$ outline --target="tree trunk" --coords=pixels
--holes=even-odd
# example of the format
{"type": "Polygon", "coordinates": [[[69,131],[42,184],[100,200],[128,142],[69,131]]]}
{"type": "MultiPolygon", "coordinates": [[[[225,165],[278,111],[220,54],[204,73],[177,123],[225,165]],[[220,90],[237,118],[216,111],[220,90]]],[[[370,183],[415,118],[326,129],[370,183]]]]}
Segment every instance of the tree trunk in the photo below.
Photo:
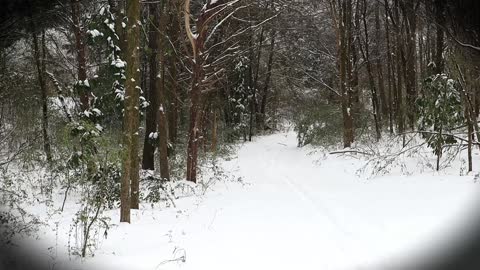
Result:
{"type": "Polygon", "coordinates": [[[435,72],[438,74],[442,73],[444,68],[443,54],[444,48],[444,33],[443,29],[445,17],[444,12],[444,1],[442,0],[435,0],[436,24],[436,42],[435,61],[435,65],[436,67],[435,72]]]}
{"type": "Polygon", "coordinates": [[[365,59],[369,81],[371,92],[372,106],[375,126],[376,132],[376,138],[378,142],[381,137],[381,131],[379,117],[379,105],[377,92],[374,78],[372,69],[372,65],[370,61],[369,42],[370,42],[368,33],[367,22],[367,4],[365,0],[363,2],[363,17],[362,15],[364,29],[365,41],[364,45],[365,49],[362,48],[361,39],[359,39],[359,47],[362,53],[363,58],[365,59]]]}
{"type": "Polygon", "coordinates": [[[382,57],[380,52],[381,50],[381,32],[380,9],[380,4],[378,1],[375,6],[375,56],[374,54],[375,60],[375,67],[377,72],[378,80],[378,85],[379,95],[380,99],[379,110],[382,114],[382,119],[388,117],[389,113],[389,108],[387,100],[387,96],[385,92],[385,84],[384,80],[383,67],[381,59],[382,57]]]}
{"type": "Polygon", "coordinates": [[[42,37],[42,47],[44,50],[43,56],[41,56],[38,39],[35,27],[35,22],[33,21],[33,17],[31,17],[31,31],[33,40],[34,54],[35,64],[37,68],[38,81],[40,87],[42,114],[42,129],[43,143],[43,147],[46,157],[47,162],[50,164],[52,161],[52,157],[50,139],[48,133],[49,128],[48,113],[48,102],[47,87],[45,79],[45,45],[44,47],[45,37],[43,32],[42,37]]]}
{"type": "MultiPolygon", "coordinates": [[[[198,145],[199,126],[200,122],[201,98],[201,86],[203,76],[204,78],[203,61],[203,54],[205,33],[198,33],[197,35],[193,35],[190,24],[190,0],[185,0],[185,26],[187,34],[191,43],[193,55],[192,68],[192,78],[190,94],[190,109],[189,130],[188,128],[189,135],[187,149],[187,163],[186,180],[196,183],[197,179],[198,145]]],[[[197,21],[197,29],[204,29],[203,25],[205,18],[199,18],[197,21]]]]}
{"type": "Polygon", "coordinates": [[[84,85],[85,80],[87,80],[87,65],[85,37],[83,28],[80,23],[80,0],[71,0],[72,19],[73,25],[73,30],[75,38],[76,54],[78,67],[77,72],[78,72],[77,77],[78,81],[76,87],[79,92],[80,102],[82,112],[83,111],[88,110],[90,106],[90,99],[91,95],[90,91],[88,87],[84,85]]]}
{"type": "Polygon", "coordinates": [[[180,89],[177,81],[178,79],[178,73],[176,63],[176,56],[170,56],[168,61],[172,83],[171,82],[170,95],[170,109],[168,115],[168,130],[169,140],[174,150],[177,142],[178,132],[179,105],[179,95],[178,93],[180,89]]]}
{"type": "MultiPolygon", "coordinates": [[[[169,79],[171,80],[168,98],[169,106],[167,117],[168,117],[168,132],[170,144],[172,145],[172,150],[174,150],[177,142],[178,132],[179,113],[180,107],[179,103],[180,99],[179,95],[180,87],[178,83],[178,68],[177,70],[178,56],[175,48],[171,48],[174,52],[167,55],[167,60],[170,74],[169,79]]],[[[169,5],[172,9],[170,13],[170,21],[168,29],[168,35],[173,45],[170,46],[176,46],[179,41],[179,33],[181,33],[180,13],[181,7],[180,1],[174,1],[169,5]]]]}
{"type": "Polygon", "coordinates": [[[340,58],[339,56],[340,86],[340,91],[342,95],[342,108],[344,131],[344,148],[350,147],[354,140],[353,119],[351,111],[352,107],[351,92],[350,85],[351,71],[350,50],[351,46],[350,42],[351,38],[352,19],[351,14],[352,5],[351,0],[342,0],[340,15],[341,21],[338,26],[339,36],[338,46],[340,58]]]}
{"type": "Polygon", "coordinates": [[[396,72],[396,79],[397,79],[395,87],[396,88],[395,95],[395,99],[397,118],[397,125],[398,133],[402,133],[405,131],[405,127],[403,93],[402,69],[403,49],[403,45],[401,33],[399,10],[399,1],[395,0],[394,12],[395,22],[396,20],[395,33],[396,31],[395,37],[396,49],[395,54],[396,72]]]}
{"type": "Polygon", "coordinates": [[[261,119],[260,120],[260,125],[261,129],[265,129],[266,113],[266,107],[268,98],[268,94],[271,81],[272,72],[273,66],[274,51],[275,47],[276,35],[276,28],[272,29],[269,56],[267,66],[267,72],[263,90],[262,95],[260,110],[261,119]]]}
{"type": "Polygon", "coordinates": [[[470,112],[471,110],[468,109],[468,104],[466,107],[466,111],[465,113],[467,117],[468,133],[468,172],[470,172],[473,170],[472,153],[472,145],[473,129],[472,116],[470,112]]]}
{"type": "Polygon", "coordinates": [[[187,167],[186,180],[196,182],[198,155],[198,137],[201,130],[201,120],[203,99],[202,92],[204,85],[203,81],[205,76],[205,54],[205,43],[207,39],[209,22],[210,24],[214,18],[220,14],[217,9],[220,5],[224,4],[224,1],[209,1],[202,10],[198,18],[195,20],[198,33],[193,34],[190,23],[190,0],[185,0],[185,29],[192,48],[192,83],[190,93],[190,112],[189,135],[187,150],[187,167]]]}
{"type": "Polygon", "coordinates": [[[215,155],[217,148],[217,141],[218,137],[217,132],[217,124],[218,126],[217,119],[217,111],[215,108],[213,111],[212,134],[212,138],[211,147],[212,154],[213,152],[215,155]]]}
{"type": "Polygon", "coordinates": [[[124,147],[125,151],[123,163],[123,170],[121,186],[121,209],[120,222],[130,222],[130,208],[138,208],[139,177],[138,167],[139,111],[139,98],[140,90],[138,84],[140,82],[139,61],[139,49],[140,27],[137,23],[140,17],[140,5],[139,0],[131,0],[127,2],[127,15],[129,23],[127,26],[127,53],[126,88],[124,120],[124,147]]]}
{"type": "MultiPolygon", "coordinates": [[[[253,67],[254,69],[254,62],[255,55],[254,57],[253,38],[253,31],[252,29],[252,34],[250,37],[249,48],[250,54],[249,52],[250,61],[248,69],[248,78],[249,84],[248,82],[251,97],[250,100],[250,104],[249,127],[249,139],[250,143],[252,141],[254,126],[254,117],[256,117],[257,113],[257,97],[256,95],[257,91],[255,83],[254,72],[253,67]]],[[[259,56],[260,58],[260,53],[259,56]]]]}
{"type": "Polygon", "coordinates": [[[149,19],[150,23],[149,28],[149,50],[150,48],[149,57],[149,79],[148,100],[150,105],[147,108],[145,121],[145,133],[143,153],[142,164],[142,168],[146,170],[154,170],[154,161],[155,145],[150,137],[151,134],[156,132],[156,120],[158,108],[157,83],[156,84],[158,73],[157,55],[158,47],[157,43],[158,31],[158,22],[159,18],[157,6],[157,3],[149,3],[149,19]]]}
{"type": "MultiPolygon", "coordinates": [[[[193,70],[192,86],[190,93],[190,113],[189,132],[189,136],[187,148],[187,171],[186,180],[196,183],[196,177],[198,154],[198,143],[199,121],[201,97],[200,89],[199,85],[201,81],[201,74],[203,73],[202,69],[198,64],[194,63],[193,70]]],[[[198,55],[196,60],[199,58],[198,55]]]]}
{"type": "Polygon", "coordinates": [[[416,110],[415,103],[417,95],[416,86],[416,18],[415,5],[414,0],[407,0],[403,2],[400,2],[404,13],[406,34],[406,53],[405,57],[406,61],[405,66],[405,80],[406,92],[407,112],[408,122],[411,129],[414,129],[415,124],[416,120],[416,110]]]}
{"type": "Polygon", "coordinates": [[[158,48],[157,61],[160,65],[160,74],[154,78],[156,78],[158,102],[159,104],[157,114],[159,146],[159,157],[160,175],[163,180],[168,181],[170,178],[169,174],[168,151],[168,136],[166,112],[166,104],[165,97],[166,87],[165,83],[166,71],[165,52],[166,44],[165,37],[161,34],[166,34],[167,14],[168,12],[167,3],[162,3],[161,14],[158,21],[159,29],[159,33],[157,37],[158,48]]]}
{"type": "MultiPolygon", "coordinates": [[[[388,13],[387,8],[388,10],[388,2],[385,6],[385,32],[386,36],[387,54],[387,68],[388,86],[388,90],[389,122],[389,126],[390,134],[393,134],[394,130],[393,125],[394,127],[394,102],[393,95],[394,90],[393,85],[394,78],[393,77],[394,73],[392,68],[393,66],[392,61],[391,48],[390,37],[390,33],[388,13]]],[[[386,3],[389,0],[385,0],[386,3]]]]}

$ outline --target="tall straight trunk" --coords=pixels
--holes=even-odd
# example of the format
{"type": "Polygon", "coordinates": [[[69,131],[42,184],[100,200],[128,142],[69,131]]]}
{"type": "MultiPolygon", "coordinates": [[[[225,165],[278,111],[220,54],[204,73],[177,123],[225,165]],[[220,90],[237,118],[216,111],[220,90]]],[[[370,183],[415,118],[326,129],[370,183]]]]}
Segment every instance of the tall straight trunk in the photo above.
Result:
{"type": "MultiPolygon", "coordinates": [[[[393,95],[394,97],[393,91],[394,91],[393,87],[393,83],[394,79],[392,78],[394,73],[392,69],[392,58],[391,51],[390,32],[388,12],[388,2],[385,5],[385,32],[386,36],[387,54],[387,66],[388,88],[388,93],[389,115],[389,126],[390,134],[393,134],[394,130],[393,125],[394,127],[394,102],[393,95]]],[[[386,3],[389,0],[385,0],[386,3]]]]}
{"type": "Polygon", "coordinates": [[[157,112],[157,127],[159,146],[159,157],[160,175],[162,179],[168,181],[170,178],[169,174],[168,151],[168,135],[167,124],[165,91],[166,93],[166,67],[165,54],[166,42],[164,35],[166,32],[167,17],[168,11],[167,3],[163,2],[161,8],[161,14],[158,18],[159,32],[157,35],[158,52],[157,57],[157,61],[160,65],[160,73],[155,77],[156,79],[158,103],[159,106],[157,112]]]}
{"type": "Polygon", "coordinates": [[[416,112],[415,101],[417,96],[416,83],[416,23],[415,0],[407,0],[401,3],[402,9],[403,9],[405,22],[406,36],[405,69],[406,102],[407,106],[407,113],[408,123],[411,129],[414,129],[416,118],[416,112]]]}
{"type": "Polygon", "coordinates": [[[137,23],[140,18],[140,5],[139,0],[131,0],[127,2],[127,16],[129,22],[127,26],[127,52],[126,54],[127,60],[125,98],[124,127],[124,146],[125,152],[123,156],[123,171],[121,185],[121,209],[120,222],[130,222],[130,208],[138,208],[139,178],[138,164],[139,164],[138,152],[139,136],[139,98],[140,90],[138,85],[140,81],[139,62],[140,25],[137,23]]]}
{"type": "MultiPolygon", "coordinates": [[[[349,39],[350,46],[349,47],[349,55],[351,55],[351,59],[348,60],[352,63],[352,68],[350,78],[348,81],[351,98],[351,102],[353,115],[359,115],[361,112],[360,96],[359,79],[359,68],[358,61],[359,57],[356,44],[353,40],[353,31],[349,39]],[[353,68],[354,64],[356,66],[353,68]]],[[[355,13],[353,17],[354,22],[353,23],[355,27],[353,28],[354,33],[360,33],[360,25],[361,27],[360,18],[360,0],[356,0],[355,3],[355,13]]]]}
{"type": "Polygon", "coordinates": [[[179,93],[180,88],[178,84],[178,72],[176,62],[176,56],[172,55],[168,57],[168,64],[170,72],[171,79],[170,90],[170,94],[169,98],[170,108],[168,115],[168,130],[169,140],[174,150],[176,145],[178,136],[178,132],[179,106],[179,93]]]}
{"type": "Polygon", "coordinates": [[[436,42],[435,59],[436,73],[439,74],[443,72],[444,66],[443,54],[444,48],[444,32],[443,27],[445,23],[445,18],[444,9],[445,9],[443,0],[435,0],[435,9],[436,17],[436,42]]]}
{"type": "MultiPolygon", "coordinates": [[[[210,104],[204,104],[203,108],[202,109],[202,114],[200,119],[201,123],[200,125],[201,129],[200,128],[201,132],[199,142],[201,145],[200,149],[203,149],[204,156],[208,151],[207,146],[207,141],[208,127],[207,123],[210,122],[208,118],[210,114],[210,104]]],[[[209,98],[205,98],[206,101],[209,98]]]]}
{"type": "Polygon", "coordinates": [[[384,76],[383,71],[383,67],[381,59],[381,32],[380,9],[380,4],[378,1],[375,5],[375,56],[374,54],[375,60],[375,68],[377,72],[378,82],[378,87],[380,100],[379,109],[382,113],[382,118],[388,117],[389,105],[387,101],[387,96],[385,88],[384,76]]]}
{"type": "Polygon", "coordinates": [[[87,65],[85,37],[84,31],[81,25],[80,20],[81,9],[80,11],[80,0],[72,0],[70,1],[72,13],[73,30],[75,38],[76,55],[78,68],[77,69],[77,78],[79,82],[76,86],[77,90],[79,91],[80,103],[82,111],[87,110],[90,106],[90,98],[91,94],[89,88],[84,85],[84,81],[87,80],[87,65]]]}
{"type": "MultiPolygon", "coordinates": [[[[170,53],[167,57],[167,62],[169,70],[170,87],[168,93],[168,99],[169,107],[167,116],[168,118],[168,129],[169,141],[172,145],[172,149],[175,149],[178,135],[180,100],[179,94],[180,88],[178,82],[178,70],[177,66],[178,60],[178,56],[174,48],[172,48],[173,53],[170,53]]],[[[170,46],[178,46],[179,38],[179,33],[181,33],[180,11],[181,9],[180,1],[174,1],[169,4],[171,8],[169,26],[167,29],[168,35],[172,43],[170,46]]]]}
{"type": "MultiPolygon", "coordinates": [[[[262,54],[262,50],[264,39],[264,34],[265,28],[262,26],[259,39],[258,51],[255,59],[255,66],[253,67],[254,73],[253,77],[252,88],[255,89],[255,95],[259,87],[258,83],[260,70],[260,65],[262,54]]],[[[257,131],[261,130],[261,124],[262,126],[261,119],[261,113],[258,108],[257,100],[255,97],[255,119],[256,127],[257,131]]],[[[267,7],[268,9],[268,4],[267,7]]]]}
{"type": "Polygon", "coordinates": [[[399,0],[395,0],[394,5],[394,15],[396,23],[395,30],[395,40],[396,46],[395,50],[396,76],[396,85],[395,98],[397,117],[397,128],[399,133],[403,133],[405,130],[404,110],[403,93],[402,69],[403,47],[403,41],[401,33],[400,19],[399,10],[399,0]]]}
{"type": "MultiPolygon", "coordinates": [[[[190,102],[189,115],[190,115],[188,131],[189,135],[187,147],[187,163],[186,180],[196,183],[197,179],[198,147],[198,141],[200,128],[201,104],[201,85],[204,74],[203,63],[204,65],[203,52],[204,48],[205,34],[201,35],[200,34],[193,35],[190,24],[190,0],[185,0],[185,22],[186,32],[191,43],[193,55],[192,68],[192,77],[190,93],[190,102]]],[[[197,21],[197,29],[203,29],[204,18],[200,18],[197,21]]]]}
{"type": "Polygon", "coordinates": [[[126,55],[125,54],[126,49],[125,30],[122,25],[123,20],[124,22],[125,16],[125,0],[108,0],[108,2],[110,6],[110,10],[115,16],[115,32],[117,35],[119,39],[119,46],[121,50],[121,59],[125,59],[126,55]]]}
{"type": "Polygon", "coordinates": [[[470,172],[473,170],[472,153],[472,143],[474,134],[473,133],[473,123],[472,119],[471,110],[468,109],[468,104],[466,107],[465,114],[467,117],[467,123],[468,129],[467,127],[468,133],[468,172],[470,172]]]}
{"type": "Polygon", "coordinates": [[[268,61],[267,66],[267,72],[265,81],[262,93],[262,97],[260,107],[260,116],[261,114],[260,123],[261,129],[265,129],[266,113],[266,108],[268,97],[269,88],[270,86],[272,73],[273,65],[274,52],[276,39],[276,29],[272,29],[270,45],[270,49],[268,61]]]}
{"type": "Polygon", "coordinates": [[[471,78],[467,80],[466,76],[469,74],[464,74],[461,67],[457,63],[456,68],[459,73],[460,77],[461,91],[460,90],[462,101],[465,105],[465,107],[467,118],[467,126],[471,126],[472,130],[472,133],[469,134],[469,137],[473,135],[473,129],[475,132],[475,136],[479,141],[480,135],[480,128],[478,123],[476,119],[475,105],[472,100],[472,96],[475,93],[468,93],[471,92],[466,90],[471,87],[467,83],[473,81],[471,78]]]}
{"type": "Polygon", "coordinates": [[[379,116],[380,109],[378,99],[377,89],[375,83],[370,57],[369,42],[370,42],[368,33],[367,20],[367,4],[365,0],[363,2],[363,13],[362,20],[364,28],[364,34],[365,38],[364,49],[363,48],[361,38],[359,40],[359,47],[362,53],[363,58],[365,59],[371,92],[372,106],[375,126],[376,132],[376,136],[377,142],[381,137],[381,132],[379,116]]]}
{"type": "MultiPolygon", "coordinates": [[[[419,69],[418,72],[420,80],[421,79],[425,78],[425,74],[424,55],[424,42],[423,40],[424,36],[424,32],[422,26],[419,26],[420,31],[418,33],[418,38],[417,36],[418,42],[418,54],[417,61],[419,69]]],[[[420,87],[419,92],[420,95],[422,90],[422,89],[420,87]]]]}
{"type": "Polygon", "coordinates": [[[31,31],[33,40],[34,54],[35,64],[37,68],[37,72],[38,80],[40,88],[42,113],[42,122],[41,120],[42,127],[43,145],[43,149],[45,153],[46,159],[50,165],[52,158],[50,139],[48,133],[49,128],[48,113],[48,102],[47,87],[45,79],[45,49],[44,43],[45,37],[43,32],[42,37],[42,47],[44,51],[43,56],[41,55],[40,48],[36,31],[35,24],[32,17],[30,17],[31,23],[31,31]]]}
{"type": "Polygon", "coordinates": [[[157,132],[156,124],[156,120],[158,108],[157,87],[157,77],[158,73],[157,56],[158,47],[157,43],[159,14],[158,14],[157,3],[149,3],[149,19],[150,23],[149,28],[149,37],[148,44],[150,51],[148,56],[149,58],[149,77],[148,100],[150,104],[146,109],[145,128],[145,133],[143,153],[142,164],[142,168],[146,170],[154,170],[154,161],[155,145],[152,141],[151,134],[157,132]]]}
{"type": "Polygon", "coordinates": [[[218,110],[214,109],[212,115],[213,113],[212,130],[212,135],[211,148],[211,152],[215,154],[217,149],[217,142],[218,138],[217,131],[218,126],[217,117],[217,111],[218,110]]]}
{"type": "Polygon", "coordinates": [[[431,28],[433,27],[429,24],[427,25],[427,29],[426,48],[427,46],[426,55],[426,60],[427,66],[431,63],[432,63],[434,58],[433,55],[435,54],[435,50],[433,49],[437,46],[436,45],[435,41],[432,36],[432,31],[436,30],[431,28]]]}
{"type": "Polygon", "coordinates": [[[340,8],[339,18],[341,21],[337,23],[338,34],[337,43],[339,58],[339,63],[338,65],[340,74],[339,79],[339,85],[341,94],[342,104],[344,148],[350,147],[354,140],[353,123],[353,119],[351,111],[351,95],[350,82],[351,74],[349,74],[351,71],[350,53],[349,53],[351,46],[350,42],[351,28],[351,13],[348,9],[349,7],[351,11],[351,0],[342,0],[340,8]]]}
{"type": "MultiPolygon", "coordinates": [[[[196,183],[196,178],[198,158],[198,141],[200,118],[201,91],[200,86],[203,70],[201,66],[195,61],[193,65],[193,75],[191,88],[190,93],[190,113],[189,132],[189,136],[187,148],[187,171],[186,180],[196,183]]],[[[197,56],[196,60],[199,60],[201,56],[197,56]]]]}
{"type": "Polygon", "coordinates": [[[250,61],[248,69],[248,83],[250,91],[250,97],[251,95],[250,103],[249,126],[249,139],[250,143],[252,141],[254,125],[254,118],[257,114],[257,97],[256,95],[257,91],[255,83],[254,72],[254,64],[255,60],[253,44],[253,32],[251,38],[250,36],[249,49],[250,54],[249,52],[250,61]]]}

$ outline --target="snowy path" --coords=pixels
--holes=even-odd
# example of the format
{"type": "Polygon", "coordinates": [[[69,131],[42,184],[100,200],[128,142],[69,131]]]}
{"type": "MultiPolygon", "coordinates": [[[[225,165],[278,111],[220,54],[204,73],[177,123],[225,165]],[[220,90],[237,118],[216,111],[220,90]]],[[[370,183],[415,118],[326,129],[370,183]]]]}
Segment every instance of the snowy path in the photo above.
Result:
{"type": "Polygon", "coordinates": [[[157,210],[146,207],[135,214],[132,225],[122,224],[111,232],[109,238],[87,263],[112,265],[115,269],[330,269],[372,269],[372,265],[383,258],[404,253],[408,256],[410,250],[432,242],[442,232],[466,209],[478,190],[471,176],[463,177],[456,175],[430,173],[412,176],[391,176],[365,180],[354,175],[363,162],[358,160],[332,156],[316,164],[316,155],[309,155],[309,150],[296,148],[295,133],[283,133],[257,138],[255,142],[245,144],[240,150],[237,158],[224,164],[225,168],[232,170],[248,184],[220,183],[207,196],[181,200],[177,209],[157,210]],[[160,262],[180,256],[185,251],[186,263],[160,262]]]}

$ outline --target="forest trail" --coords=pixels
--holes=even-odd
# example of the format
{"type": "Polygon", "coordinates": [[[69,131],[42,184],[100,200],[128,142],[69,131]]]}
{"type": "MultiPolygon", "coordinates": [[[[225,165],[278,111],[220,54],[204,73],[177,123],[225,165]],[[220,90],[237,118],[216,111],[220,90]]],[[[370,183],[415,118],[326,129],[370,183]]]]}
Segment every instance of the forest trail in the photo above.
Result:
{"type": "Polygon", "coordinates": [[[236,182],[219,182],[204,196],[179,200],[177,208],[163,211],[146,209],[134,214],[133,225],[122,225],[114,231],[93,260],[112,263],[119,268],[134,269],[376,269],[374,265],[385,260],[394,265],[402,255],[418,254],[423,248],[430,246],[462,216],[478,189],[470,177],[433,173],[414,174],[409,176],[395,175],[379,177],[367,180],[355,173],[365,162],[352,158],[337,156],[322,156],[312,148],[297,148],[295,133],[288,132],[256,138],[252,143],[246,143],[239,149],[238,157],[222,163],[222,167],[241,178],[243,185],[236,182]],[[165,261],[176,258],[185,254],[186,263],[165,261]],[[122,247],[117,243],[128,241],[128,245],[122,247]]]}

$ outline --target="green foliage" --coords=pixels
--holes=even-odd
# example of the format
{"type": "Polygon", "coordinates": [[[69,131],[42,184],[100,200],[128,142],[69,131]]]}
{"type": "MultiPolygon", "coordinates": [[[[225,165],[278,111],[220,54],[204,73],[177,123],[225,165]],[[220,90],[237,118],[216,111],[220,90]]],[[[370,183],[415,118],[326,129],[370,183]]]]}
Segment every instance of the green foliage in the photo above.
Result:
{"type": "Polygon", "coordinates": [[[168,186],[168,182],[163,179],[157,174],[152,171],[142,171],[141,177],[141,181],[145,184],[147,191],[146,196],[145,194],[144,200],[152,204],[168,200],[168,193],[166,192],[171,192],[168,186]]]}
{"type": "Polygon", "coordinates": [[[247,78],[249,70],[248,62],[248,58],[244,57],[240,57],[236,62],[233,73],[230,76],[229,81],[233,82],[232,90],[228,93],[227,98],[228,117],[227,122],[226,136],[229,141],[234,141],[244,134],[246,134],[246,130],[248,127],[249,114],[248,116],[248,107],[253,98],[250,94],[250,88],[248,84],[247,78]]]}
{"type": "Polygon", "coordinates": [[[291,101],[292,103],[292,118],[295,130],[297,133],[298,146],[301,147],[310,144],[318,145],[319,144],[333,144],[339,142],[342,137],[342,115],[338,104],[328,102],[328,97],[325,96],[325,92],[319,89],[304,89],[302,90],[296,89],[292,91],[291,101]]]}
{"type": "Polygon", "coordinates": [[[341,138],[339,131],[341,131],[342,126],[341,118],[338,106],[325,104],[312,107],[303,107],[294,117],[295,130],[297,131],[297,138],[299,147],[311,144],[317,144],[325,142],[328,143],[334,143],[339,138],[341,138]]]}
{"type": "Polygon", "coordinates": [[[419,110],[419,114],[418,127],[429,146],[439,158],[442,154],[442,147],[447,144],[452,144],[458,141],[450,134],[450,130],[464,122],[463,109],[460,96],[460,88],[458,82],[451,78],[445,74],[437,74],[429,77],[424,81],[423,88],[423,95],[418,98],[417,103],[419,110]]]}

